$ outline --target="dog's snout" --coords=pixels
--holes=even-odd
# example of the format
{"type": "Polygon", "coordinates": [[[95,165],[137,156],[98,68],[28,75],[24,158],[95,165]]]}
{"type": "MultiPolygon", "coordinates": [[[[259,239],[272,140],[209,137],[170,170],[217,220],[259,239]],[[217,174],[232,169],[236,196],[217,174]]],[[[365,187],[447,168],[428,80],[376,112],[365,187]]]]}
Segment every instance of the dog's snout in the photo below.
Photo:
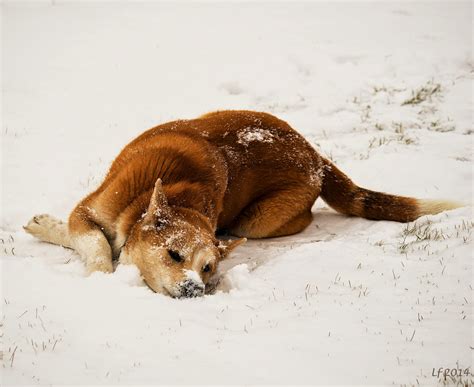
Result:
{"type": "Polygon", "coordinates": [[[200,283],[193,280],[188,279],[183,282],[180,287],[180,297],[186,298],[199,297],[204,295],[205,287],[205,286],[202,282],[200,283]]]}

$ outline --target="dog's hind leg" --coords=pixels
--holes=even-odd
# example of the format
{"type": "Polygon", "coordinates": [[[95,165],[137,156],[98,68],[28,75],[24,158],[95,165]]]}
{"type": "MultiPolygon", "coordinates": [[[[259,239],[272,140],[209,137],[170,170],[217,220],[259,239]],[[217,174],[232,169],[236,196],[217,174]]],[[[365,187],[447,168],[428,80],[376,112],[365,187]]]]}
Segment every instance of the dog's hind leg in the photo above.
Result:
{"type": "Polygon", "coordinates": [[[37,215],[32,218],[24,228],[26,232],[34,236],[42,241],[58,245],[69,248],[73,248],[70,240],[68,229],[68,225],[60,220],[46,214],[37,215]]]}
{"type": "Polygon", "coordinates": [[[252,238],[258,238],[275,237],[289,235],[300,232],[310,224],[312,219],[311,207],[317,197],[317,193],[312,188],[301,186],[271,192],[248,205],[235,220],[229,229],[230,233],[237,236],[252,238]]]}
{"type": "Polygon", "coordinates": [[[80,205],[71,213],[69,220],[69,234],[72,246],[85,262],[88,272],[91,273],[96,271],[109,272],[113,272],[112,255],[112,249],[100,226],[95,223],[88,212],[87,207],[80,205]]]}

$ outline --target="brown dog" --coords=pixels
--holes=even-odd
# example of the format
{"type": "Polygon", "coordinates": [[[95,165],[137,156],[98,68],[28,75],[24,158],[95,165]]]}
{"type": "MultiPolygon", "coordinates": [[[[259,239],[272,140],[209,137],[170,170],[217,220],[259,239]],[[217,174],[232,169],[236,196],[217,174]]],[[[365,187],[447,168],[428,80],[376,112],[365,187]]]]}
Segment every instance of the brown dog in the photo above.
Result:
{"type": "Polygon", "coordinates": [[[125,147],[113,163],[102,185],[78,204],[71,214],[67,225],[48,215],[35,216],[25,227],[26,231],[44,241],[72,248],[85,260],[89,272],[98,271],[111,272],[113,259],[119,258],[121,263],[133,263],[138,267],[146,283],[155,291],[177,297],[188,297],[202,295],[220,260],[246,239],[222,241],[215,237],[216,229],[226,229],[232,235],[245,238],[264,238],[294,234],[304,229],[312,220],[311,206],[320,195],[332,208],[344,214],[374,219],[407,222],[426,214],[434,214],[458,206],[449,202],[422,200],[385,194],[358,187],[328,160],[320,156],[304,138],[283,121],[269,114],[249,111],[222,111],[204,115],[198,119],[173,121],[148,130],[125,147]]]}

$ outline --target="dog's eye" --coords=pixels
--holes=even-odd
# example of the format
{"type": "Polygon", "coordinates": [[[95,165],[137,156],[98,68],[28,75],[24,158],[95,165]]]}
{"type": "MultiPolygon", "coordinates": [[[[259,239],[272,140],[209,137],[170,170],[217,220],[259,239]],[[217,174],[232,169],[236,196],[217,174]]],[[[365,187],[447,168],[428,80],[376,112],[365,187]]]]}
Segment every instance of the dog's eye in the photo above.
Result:
{"type": "Polygon", "coordinates": [[[173,260],[179,263],[185,260],[184,259],[178,252],[172,250],[168,250],[168,253],[173,260]]]}
{"type": "Polygon", "coordinates": [[[209,264],[205,264],[207,265],[203,266],[202,270],[205,274],[206,273],[211,271],[211,265],[209,264]]]}

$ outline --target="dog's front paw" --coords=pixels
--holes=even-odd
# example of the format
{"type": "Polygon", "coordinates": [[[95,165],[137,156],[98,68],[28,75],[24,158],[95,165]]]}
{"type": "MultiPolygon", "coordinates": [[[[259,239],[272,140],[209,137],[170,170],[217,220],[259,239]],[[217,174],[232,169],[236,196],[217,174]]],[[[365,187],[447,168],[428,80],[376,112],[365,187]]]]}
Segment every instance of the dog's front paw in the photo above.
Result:
{"type": "Polygon", "coordinates": [[[41,240],[45,240],[51,231],[59,225],[63,224],[63,222],[47,214],[35,215],[30,221],[29,221],[27,225],[23,227],[25,231],[41,240]]]}

